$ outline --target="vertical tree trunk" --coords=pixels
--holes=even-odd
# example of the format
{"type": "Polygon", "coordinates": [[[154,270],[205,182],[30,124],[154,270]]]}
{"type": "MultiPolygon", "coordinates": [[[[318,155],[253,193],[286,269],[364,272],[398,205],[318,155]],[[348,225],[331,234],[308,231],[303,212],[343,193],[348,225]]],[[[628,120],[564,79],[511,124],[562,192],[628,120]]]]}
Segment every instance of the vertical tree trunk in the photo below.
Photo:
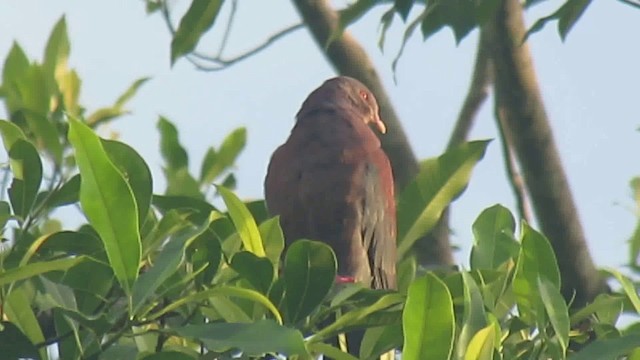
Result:
{"type": "Polygon", "coordinates": [[[509,138],[513,140],[514,149],[519,160],[535,213],[544,233],[549,239],[556,253],[562,277],[562,286],[563,294],[567,300],[574,299],[573,306],[583,306],[606,288],[604,281],[600,277],[590,255],[569,186],[552,134],[541,96],[528,46],[523,42],[525,31],[522,6],[518,0],[502,0],[493,22],[487,25],[495,77],[495,92],[498,110],[509,138]]]}

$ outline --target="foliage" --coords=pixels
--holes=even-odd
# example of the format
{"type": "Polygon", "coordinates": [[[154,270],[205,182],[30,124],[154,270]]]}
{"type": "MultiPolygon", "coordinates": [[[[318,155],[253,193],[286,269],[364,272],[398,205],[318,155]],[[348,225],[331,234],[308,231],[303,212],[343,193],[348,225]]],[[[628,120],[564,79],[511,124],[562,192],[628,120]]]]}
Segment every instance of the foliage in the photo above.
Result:
{"type": "Polygon", "coordinates": [[[7,358],[49,359],[48,346],[55,345],[61,359],[202,359],[259,358],[271,353],[295,359],[311,359],[322,353],[337,359],[354,359],[331,344],[336,335],[359,328],[367,328],[359,357],[370,360],[392,349],[402,349],[404,359],[517,359],[607,358],[638,352],[639,327],[615,328],[622,312],[638,314],[640,303],[634,282],[613,269],[608,271],[623,288],[620,292],[601,295],[590,305],[571,314],[561,294],[557,261],[546,238],[523,221],[516,236],[516,221],[507,209],[497,204],[483,211],[473,225],[474,241],[469,270],[446,272],[417,269],[410,250],[412,240],[429,232],[441,211],[466,188],[472,169],[486,149],[487,141],[467,143],[425,163],[415,181],[399,196],[400,247],[406,249],[399,261],[399,291],[373,291],[357,285],[334,285],[337,264],[332,250],[322,243],[303,239],[290,246],[282,262],[283,237],[276,218],[268,218],[262,201],[242,202],[233,192],[233,164],[247,141],[244,129],[233,131],[218,149],[209,148],[197,178],[188,173],[189,156],[180,143],[178,129],[166,118],[158,119],[167,188],[164,194],[152,194],[152,176],[144,160],[129,145],[97,136],[98,127],[117,118],[143,81],[136,81],[114,105],[88,115],[79,102],[80,77],[66,65],[70,47],[64,17],[55,27],[48,42],[43,62],[30,61],[17,43],[5,59],[1,91],[10,119],[0,121],[0,132],[9,162],[3,169],[8,200],[0,201],[0,219],[5,237],[0,254],[0,352],[7,358]],[[65,229],[56,216],[56,210],[70,205],[80,209],[87,222],[75,230],[65,229]],[[207,200],[220,195],[228,211],[214,208],[207,200]]]}

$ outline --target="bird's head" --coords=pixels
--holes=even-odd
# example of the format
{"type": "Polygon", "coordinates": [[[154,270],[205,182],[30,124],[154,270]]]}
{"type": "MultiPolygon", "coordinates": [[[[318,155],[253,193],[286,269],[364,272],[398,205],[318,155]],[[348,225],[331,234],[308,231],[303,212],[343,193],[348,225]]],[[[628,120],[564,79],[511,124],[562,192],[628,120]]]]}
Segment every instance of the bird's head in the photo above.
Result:
{"type": "Polygon", "coordinates": [[[339,76],[326,81],[318,88],[311,93],[303,103],[301,108],[297,115],[297,119],[312,112],[320,110],[355,111],[364,120],[365,124],[375,126],[382,134],[386,133],[386,126],[379,116],[379,106],[372,92],[363,84],[359,81],[353,78],[345,76],[339,76]]]}

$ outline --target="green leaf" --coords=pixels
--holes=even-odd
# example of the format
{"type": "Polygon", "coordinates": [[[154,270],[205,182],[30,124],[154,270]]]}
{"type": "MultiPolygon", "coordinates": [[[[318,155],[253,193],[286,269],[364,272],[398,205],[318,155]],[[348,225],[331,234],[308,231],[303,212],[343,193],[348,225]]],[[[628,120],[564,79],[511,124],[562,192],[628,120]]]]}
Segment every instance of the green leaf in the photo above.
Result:
{"type": "Polygon", "coordinates": [[[0,120],[0,135],[2,136],[4,147],[7,153],[8,153],[16,141],[21,139],[26,141],[26,137],[21,129],[16,125],[8,121],[4,120],[0,120]]]}
{"type": "Polygon", "coordinates": [[[614,269],[607,268],[603,270],[615,277],[619,281],[623,288],[624,292],[627,296],[634,308],[637,313],[640,314],[640,299],[633,283],[630,279],[622,274],[618,271],[614,269]]]}
{"type": "Polygon", "coordinates": [[[42,176],[42,165],[39,154],[33,145],[29,142],[18,138],[11,148],[9,155],[12,161],[12,169],[14,177],[11,186],[8,190],[9,197],[15,214],[25,219],[30,212],[33,206],[41,184],[42,176]]]}
{"type": "Polygon", "coordinates": [[[188,156],[186,151],[180,143],[178,136],[178,131],[174,124],[164,117],[160,116],[157,127],[160,132],[160,141],[161,153],[168,168],[177,169],[188,167],[188,156]]]}
{"type": "Polygon", "coordinates": [[[255,303],[263,305],[268,310],[269,310],[279,324],[282,324],[282,318],[278,310],[270,300],[265,296],[257,291],[238,287],[226,286],[219,286],[186,296],[177,300],[156,313],[147,317],[151,320],[157,319],[163,315],[191,302],[199,302],[214,297],[236,297],[249,300],[255,303]]]}
{"type": "Polygon", "coordinates": [[[67,28],[65,16],[63,15],[54,27],[48,40],[44,54],[43,67],[46,74],[53,80],[57,78],[56,74],[60,74],[67,69],[67,62],[70,52],[70,43],[67,32],[67,28]]]}
{"type": "MultiPolygon", "coordinates": [[[[37,319],[31,307],[31,302],[23,287],[17,287],[12,290],[3,302],[3,314],[24,333],[29,340],[29,344],[37,344],[44,341],[44,336],[37,319]]],[[[47,358],[46,348],[39,351],[41,358],[47,358]]],[[[3,356],[7,356],[7,354],[2,352],[3,356]]]]}
{"type": "Polygon", "coordinates": [[[167,188],[165,192],[166,195],[175,196],[186,196],[199,199],[204,199],[204,195],[201,193],[199,184],[189,172],[188,167],[183,167],[178,169],[170,168],[163,169],[164,171],[167,182],[167,188]]]}
{"type": "Polygon", "coordinates": [[[195,358],[185,353],[178,351],[164,351],[162,352],[154,353],[138,358],[141,360],[195,360],[195,358]]]}
{"type": "Polygon", "coordinates": [[[75,150],[76,159],[81,175],[81,185],[80,198],[82,208],[89,221],[99,234],[103,242],[111,265],[117,278],[127,292],[131,291],[134,282],[138,275],[138,269],[141,258],[141,244],[139,228],[138,208],[130,186],[117,168],[111,161],[105,150],[99,137],[87,126],[71,116],[69,122],[69,140],[75,150]]]}
{"type": "Polygon", "coordinates": [[[442,212],[466,187],[474,166],[483,156],[490,141],[475,141],[460,145],[437,158],[428,160],[424,162],[420,172],[416,178],[400,195],[398,205],[398,258],[402,259],[406,253],[417,239],[428,233],[438,220],[442,212]]]}
{"type": "Polygon", "coordinates": [[[181,19],[180,23],[171,43],[171,64],[173,65],[178,58],[194,50],[202,35],[205,32],[213,25],[222,5],[223,0],[193,0],[185,15],[181,19]]]}
{"type": "Polygon", "coordinates": [[[290,323],[296,323],[311,313],[323,300],[331,288],[335,280],[337,265],[335,255],[329,246],[320,242],[308,240],[299,240],[294,242],[287,251],[284,263],[285,293],[285,300],[290,323]]]}
{"type": "Polygon", "coordinates": [[[258,227],[253,217],[243,202],[232,192],[221,186],[215,186],[222,197],[228,210],[229,215],[243,243],[245,250],[249,251],[260,257],[265,257],[266,255],[258,227]]]}
{"type": "Polygon", "coordinates": [[[62,146],[60,142],[58,130],[48,116],[51,98],[54,90],[49,87],[43,68],[37,64],[31,64],[23,77],[18,80],[16,84],[20,97],[21,105],[20,109],[23,113],[29,128],[36,136],[38,147],[45,149],[52,157],[54,161],[59,164],[62,159],[62,146]]]}
{"type": "Polygon", "coordinates": [[[233,165],[241,151],[243,150],[246,144],[246,128],[242,127],[234,130],[225,139],[217,152],[212,148],[209,149],[203,161],[201,169],[200,182],[202,184],[208,184],[212,182],[221,174],[226,170],[233,165]]]}
{"type": "Polygon", "coordinates": [[[35,359],[37,360],[42,359],[37,349],[25,334],[14,324],[10,322],[2,321],[0,324],[0,353],[8,359],[35,359]]]}
{"type": "Polygon", "coordinates": [[[198,227],[185,229],[172,238],[164,247],[156,259],[153,266],[138,279],[133,286],[132,295],[132,303],[133,313],[138,313],[145,301],[151,297],[155,297],[155,292],[169,277],[175,273],[180,265],[184,260],[185,249],[200,235],[208,229],[210,223],[221,217],[221,214],[212,211],[208,220],[198,227]]]}
{"type": "Polygon", "coordinates": [[[553,287],[560,290],[560,275],[555,255],[551,246],[547,239],[541,234],[533,229],[524,221],[522,224],[522,242],[517,262],[516,272],[514,276],[513,285],[513,290],[522,320],[530,324],[540,320],[544,310],[538,287],[538,276],[548,280],[553,287]]]}
{"type": "Polygon", "coordinates": [[[276,323],[272,320],[260,320],[254,323],[214,323],[198,325],[190,325],[174,330],[178,335],[199,340],[205,343],[209,351],[223,352],[232,349],[237,349],[247,356],[257,356],[269,353],[276,353],[289,356],[298,355],[305,355],[306,351],[302,335],[298,330],[285,327],[276,323]]]}
{"type": "Polygon", "coordinates": [[[474,334],[469,343],[464,354],[464,360],[489,360],[494,358],[493,353],[496,342],[496,333],[496,323],[491,323],[474,334]]]}
{"type": "Polygon", "coordinates": [[[0,275],[0,286],[14,282],[30,278],[37,275],[52,271],[64,271],[87,259],[83,256],[78,256],[80,257],[69,258],[47,261],[35,262],[16,268],[3,271],[0,275]]]}
{"type": "MultiPolygon", "coordinates": [[[[17,88],[17,83],[25,76],[30,64],[26,55],[18,43],[14,42],[5,60],[2,73],[3,79],[2,90],[9,116],[13,117],[15,112],[19,110],[21,106],[20,93],[17,88]]],[[[8,144],[5,144],[5,148],[7,148],[8,144]]]]}
{"type": "Polygon", "coordinates": [[[571,325],[575,326],[592,315],[598,313],[604,312],[609,313],[615,312],[616,313],[620,313],[622,309],[624,297],[620,295],[599,294],[593,301],[586,306],[571,314],[571,325]]]}
{"type": "Polygon", "coordinates": [[[515,221],[510,211],[501,205],[495,205],[484,210],[476,220],[473,225],[474,243],[471,254],[470,262],[472,269],[496,269],[505,262],[517,256],[519,247],[514,238],[515,225],[515,221]]]}
{"type": "Polygon", "coordinates": [[[547,278],[539,276],[538,279],[538,288],[543,303],[564,355],[566,353],[569,343],[569,338],[570,324],[567,305],[559,289],[552,284],[547,278]]]}
{"type": "Polygon", "coordinates": [[[267,258],[269,258],[276,269],[277,269],[284,249],[284,238],[282,230],[279,223],[279,219],[276,217],[267,220],[259,225],[259,231],[264,244],[265,251],[267,258]]]}
{"type": "MultiPolygon", "coordinates": [[[[153,188],[151,171],[142,157],[130,146],[121,142],[110,140],[101,139],[103,147],[113,164],[115,165],[129,185],[134,196],[138,212],[138,219],[142,220],[145,219],[150,206],[153,188]]],[[[143,226],[140,220],[140,226],[143,226]]]]}
{"type": "Polygon", "coordinates": [[[338,25],[334,29],[324,45],[326,49],[334,41],[340,38],[347,27],[355,22],[375,6],[377,2],[376,0],[358,0],[351,4],[346,8],[339,11],[338,25]]]}
{"type": "Polygon", "coordinates": [[[403,20],[406,21],[414,2],[414,0],[394,0],[394,7],[396,11],[400,14],[403,20]]]}
{"type": "Polygon", "coordinates": [[[467,272],[461,272],[463,283],[464,305],[464,309],[462,325],[462,329],[457,340],[457,352],[458,358],[466,357],[467,350],[477,333],[487,326],[486,314],[484,308],[484,304],[481,291],[472,276],[467,272]]]}
{"type": "Polygon", "coordinates": [[[269,259],[263,257],[259,257],[252,253],[247,251],[241,251],[236,253],[231,260],[230,266],[252,285],[255,289],[266,295],[275,277],[274,267],[269,259]]]}
{"type": "Polygon", "coordinates": [[[0,229],[4,229],[5,226],[8,221],[11,217],[11,211],[9,203],[5,201],[0,201],[0,229]]]}
{"type": "Polygon", "coordinates": [[[403,313],[403,330],[405,337],[403,349],[403,360],[438,359],[449,359],[452,354],[455,326],[452,297],[446,285],[432,273],[428,273],[427,275],[416,280],[409,288],[407,300],[403,313]]]}
{"type": "Polygon", "coordinates": [[[50,195],[47,200],[46,205],[52,208],[78,203],[79,197],[81,180],[80,176],[81,175],[77,174],[72,177],[58,189],[53,191],[50,195]]]}
{"type": "Polygon", "coordinates": [[[613,359],[616,359],[631,352],[639,346],[640,342],[640,333],[634,332],[617,338],[599,339],[587,345],[580,351],[569,358],[571,360],[613,359]]]}
{"type": "Polygon", "coordinates": [[[541,30],[549,21],[558,20],[558,31],[562,40],[564,41],[569,32],[590,4],[592,0],[568,0],[557,10],[553,13],[536,21],[532,27],[526,32],[525,39],[533,33],[541,30]]]}
{"type": "Polygon", "coordinates": [[[97,110],[88,117],[86,122],[91,128],[95,128],[99,125],[127,113],[127,111],[124,107],[129,100],[136,94],[140,87],[151,78],[143,77],[134,81],[116,101],[111,107],[102,108],[97,110]]]}

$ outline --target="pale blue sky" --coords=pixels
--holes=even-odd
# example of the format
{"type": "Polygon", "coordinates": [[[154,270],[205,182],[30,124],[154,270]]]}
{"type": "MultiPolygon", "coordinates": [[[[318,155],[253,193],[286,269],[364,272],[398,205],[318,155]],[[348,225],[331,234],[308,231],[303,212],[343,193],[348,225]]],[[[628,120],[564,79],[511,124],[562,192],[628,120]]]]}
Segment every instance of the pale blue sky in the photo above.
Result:
{"type": "MultiPolygon", "coordinates": [[[[309,92],[334,74],[305,29],[294,33],[257,56],[222,72],[206,73],[197,71],[184,59],[171,68],[169,62],[170,37],[160,17],[145,15],[143,1],[120,0],[106,1],[33,0],[0,1],[0,57],[5,57],[15,38],[30,56],[40,59],[50,30],[61,15],[66,13],[72,48],[70,64],[77,69],[83,81],[81,100],[90,110],[109,104],[137,77],[152,76],[128,107],[132,112],[102,132],[116,131],[146,159],[153,171],[157,191],[163,190],[156,124],[158,115],[163,114],[179,126],[182,143],[188,148],[193,172],[197,174],[203,154],[210,145],[218,145],[227,133],[239,125],[248,127],[248,144],[238,163],[238,194],[244,198],[261,198],[263,179],[270,154],[287,137],[299,105],[309,92]]],[[[594,258],[599,265],[618,267],[627,261],[627,240],[635,225],[628,181],[640,172],[637,155],[640,151],[639,115],[640,55],[637,38],[640,21],[640,11],[615,1],[594,1],[565,42],[560,41],[554,22],[532,37],[531,46],[546,105],[594,258]]],[[[475,32],[456,47],[451,31],[446,29],[424,43],[417,35],[407,45],[397,71],[398,84],[394,84],[391,63],[398,47],[403,27],[398,20],[387,37],[388,47],[383,54],[376,46],[381,8],[361,20],[352,30],[371,55],[385,83],[418,157],[422,159],[440,154],[445,145],[468,85],[477,39],[475,32]]],[[[513,209],[512,194],[505,180],[499,142],[491,144],[484,160],[478,165],[466,192],[455,204],[453,211],[454,244],[462,247],[457,258],[466,265],[471,241],[471,224],[482,209],[499,202],[513,209]]],[[[277,30],[300,21],[298,16],[288,0],[240,1],[236,27],[229,42],[230,55],[253,46],[277,30]]],[[[484,107],[471,139],[496,138],[496,133],[489,103],[484,107]]],[[[548,1],[536,7],[528,16],[530,22],[553,11],[562,1],[548,1]]],[[[203,39],[201,49],[218,49],[215,35],[203,39]]],[[[175,3],[183,9],[189,2],[181,0],[175,3]]]]}

